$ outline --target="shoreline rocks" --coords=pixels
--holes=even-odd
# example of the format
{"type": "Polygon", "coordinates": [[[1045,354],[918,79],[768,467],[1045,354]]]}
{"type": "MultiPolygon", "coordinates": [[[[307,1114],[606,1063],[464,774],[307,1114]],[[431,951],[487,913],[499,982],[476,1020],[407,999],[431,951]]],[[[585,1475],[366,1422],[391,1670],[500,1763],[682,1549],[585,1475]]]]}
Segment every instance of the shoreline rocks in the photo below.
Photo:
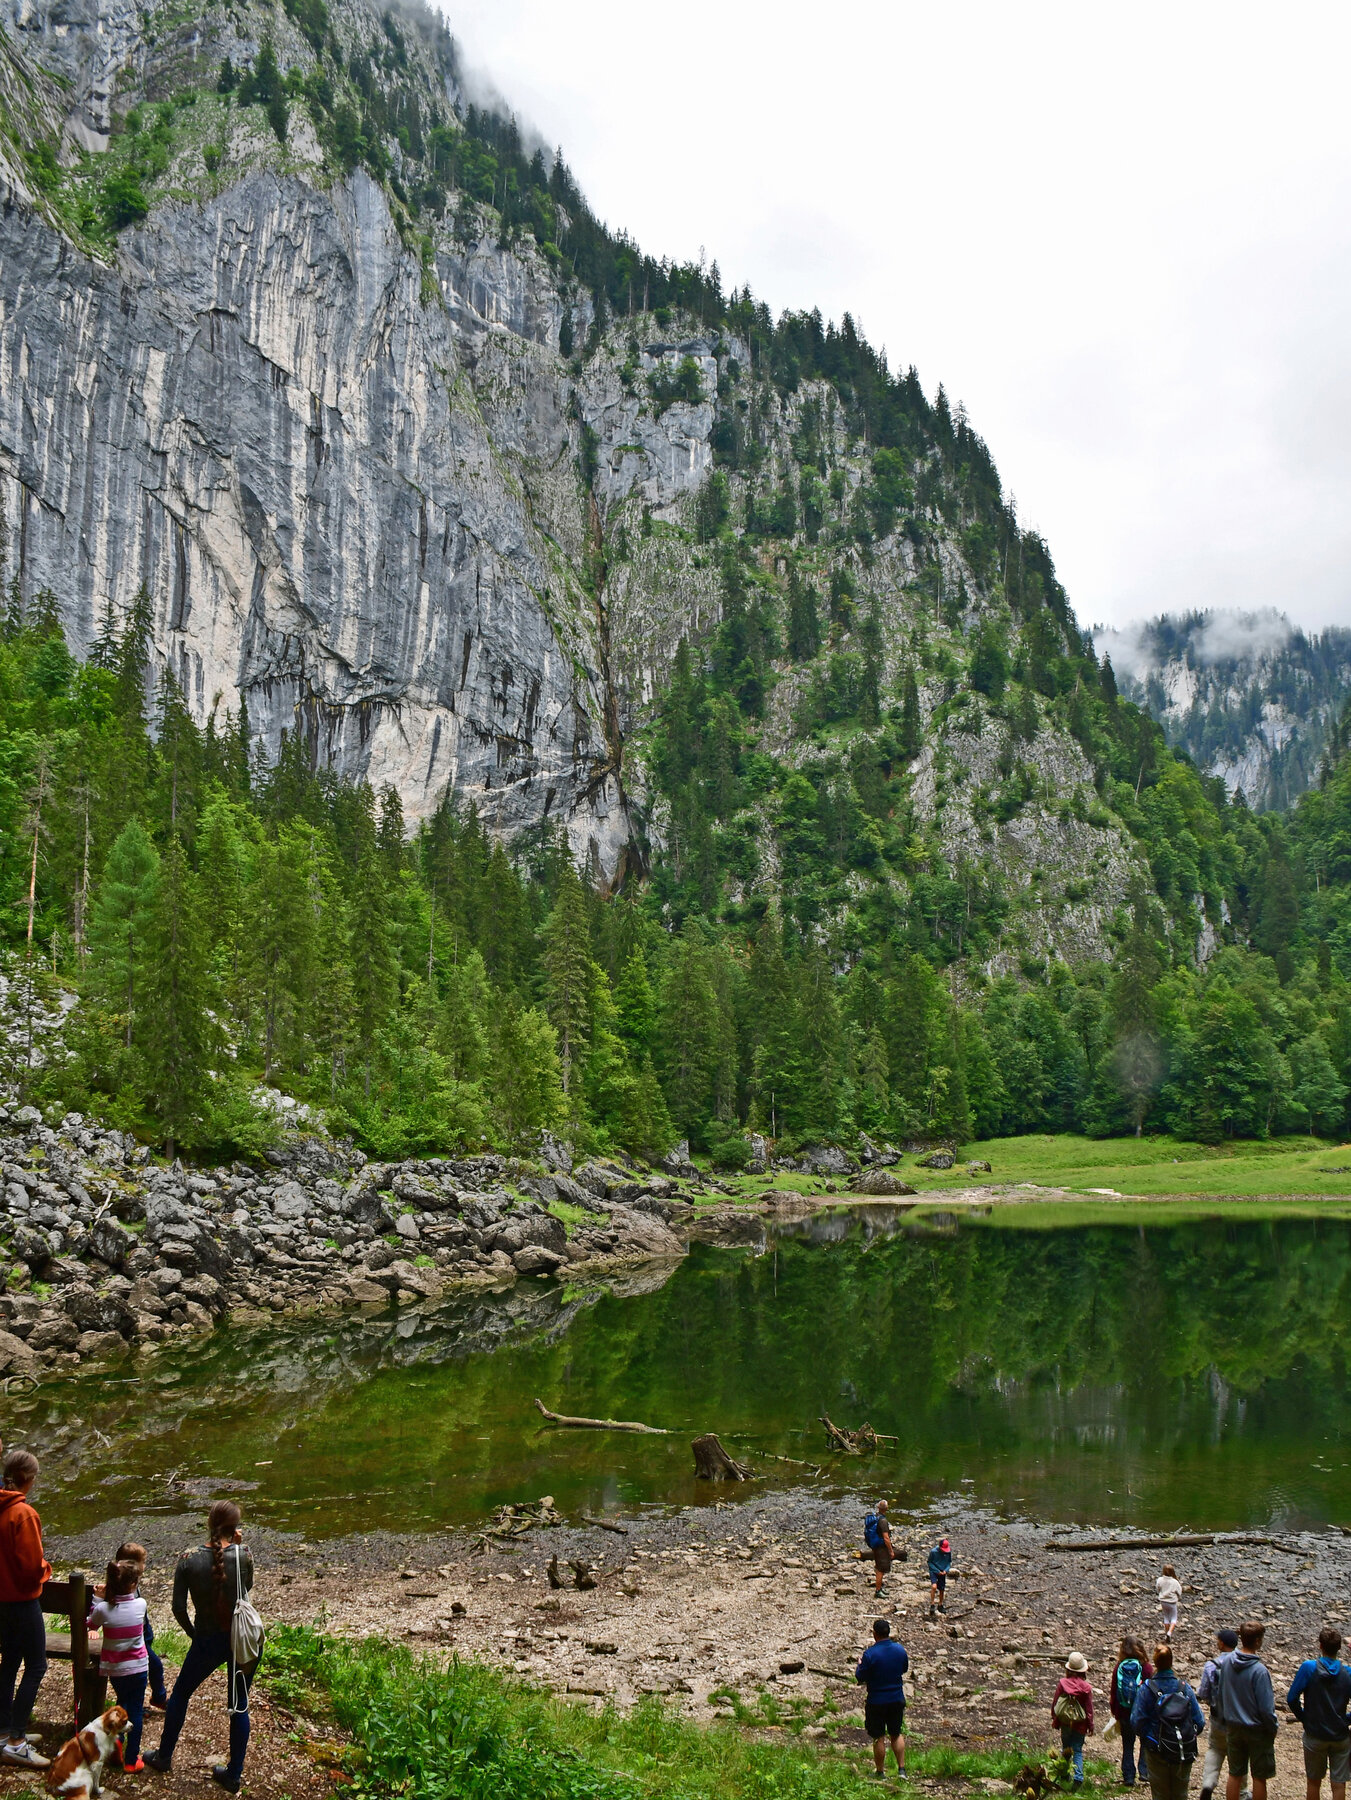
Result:
{"type": "Polygon", "coordinates": [[[697,1199],[722,1192],[682,1158],[679,1178],[616,1158],[573,1167],[571,1156],[550,1140],[543,1168],[494,1154],[381,1162],[318,1135],[292,1138],[257,1167],[238,1162],[208,1170],[158,1164],[131,1136],[72,1113],[52,1128],[34,1107],[0,1107],[0,1376],[34,1380],[206,1330],[227,1314],[258,1317],[335,1307],[408,1305],[466,1287],[504,1287],[520,1279],[590,1277],[684,1257],[697,1199]]]}

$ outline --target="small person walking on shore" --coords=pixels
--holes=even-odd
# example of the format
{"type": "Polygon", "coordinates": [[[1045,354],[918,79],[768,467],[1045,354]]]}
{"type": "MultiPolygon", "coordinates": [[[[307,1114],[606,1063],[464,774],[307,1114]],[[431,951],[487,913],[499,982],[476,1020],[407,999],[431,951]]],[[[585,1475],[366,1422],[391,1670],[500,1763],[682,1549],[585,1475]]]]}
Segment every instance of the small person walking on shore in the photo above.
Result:
{"type": "Polygon", "coordinates": [[[928,1571],[930,1582],[930,1618],[935,1617],[937,1612],[945,1612],[945,1593],[947,1581],[952,1571],[952,1553],[949,1539],[945,1536],[928,1552],[928,1571]]]}
{"type": "Polygon", "coordinates": [[[890,1572],[894,1559],[894,1553],[890,1535],[886,1500],[879,1500],[874,1510],[866,1515],[864,1523],[865,1542],[872,1556],[875,1572],[874,1597],[881,1597],[885,1576],[890,1572]]]}
{"type": "Polygon", "coordinates": [[[1073,1792],[1083,1788],[1084,1776],[1083,1762],[1085,1738],[1094,1730],[1093,1692],[1088,1676],[1088,1662],[1081,1652],[1073,1651],[1067,1659],[1064,1673],[1058,1682],[1051,1705],[1051,1718],[1060,1731],[1063,1752],[1073,1765],[1073,1792]]]}
{"type": "Polygon", "coordinates": [[[1162,1615],[1164,1641],[1171,1642],[1178,1620],[1182,1586],[1173,1565],[1167,1563],[1155,1583],[1162,1615]]]}

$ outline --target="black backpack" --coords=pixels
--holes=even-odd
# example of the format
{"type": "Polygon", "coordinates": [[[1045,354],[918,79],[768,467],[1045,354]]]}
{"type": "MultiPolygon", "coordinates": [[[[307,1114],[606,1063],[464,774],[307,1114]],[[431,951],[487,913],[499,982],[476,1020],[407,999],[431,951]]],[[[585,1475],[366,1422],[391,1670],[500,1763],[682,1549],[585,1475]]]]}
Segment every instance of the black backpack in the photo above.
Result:
{"type": "Polygon", "coordinates": [[[1197,1735],[1192,1709],[1191,1691],[1184,1682],[1166,1694],[1162,1693],[1155,1681],[1151,1680],[1147,1685],[1158,1700],[1157,1738],[1150,1748],[1150,1756],[1158,1756],[1161,1761],[1172,1764],[1184,1764],[1197,1757],[1197,1735]]]}

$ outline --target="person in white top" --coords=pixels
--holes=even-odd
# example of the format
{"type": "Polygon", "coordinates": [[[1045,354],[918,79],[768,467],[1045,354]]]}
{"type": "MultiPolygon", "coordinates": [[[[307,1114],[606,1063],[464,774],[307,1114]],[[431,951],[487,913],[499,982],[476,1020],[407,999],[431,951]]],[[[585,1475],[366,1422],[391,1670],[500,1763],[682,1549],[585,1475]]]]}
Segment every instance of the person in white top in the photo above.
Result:
{"type": "Polygon", "coordinates": [[[1161,1575],[1156,1580],[1156,1587],[1162,1615],[1165,1640],[1170,1642],[1177,1624],[1182,1587],[1173,1564],[1164,1565],[1161,1575]]]}

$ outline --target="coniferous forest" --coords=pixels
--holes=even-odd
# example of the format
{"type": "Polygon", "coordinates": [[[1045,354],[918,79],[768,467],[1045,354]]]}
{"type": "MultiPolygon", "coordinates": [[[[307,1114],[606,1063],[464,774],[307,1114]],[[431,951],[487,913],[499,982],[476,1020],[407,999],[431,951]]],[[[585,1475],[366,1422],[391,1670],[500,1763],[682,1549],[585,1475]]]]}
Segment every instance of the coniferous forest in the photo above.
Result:
{"type": "Polygon", "coordinates": [[[913,851],[905,807],[915,724],[902,699],[845,767],[817,777],[772,767],[748,745],[735,607],[706,657],[684,648],[652,728],[649,765],[677,823],[667,850],[614,895],[598,894],[553,837],[504,846],[450,798],[410,835],[395,794],[333,779],[294,737],[271,764],[252,745],[244,709],[196,726],[171,679],[151,686],[148,596],[78,664],[46,599],[22,607],[14,595],[0,646],[0,891],[11,978],[11,1070],[35,1100],[92,1111],[179,1148],[224,1153],[262,1147],[271,1127],[250,1096],[261,1080],[308,1101],[366,1148],[385,1156],[487,1144],[524,1148],[546,1127],[585,1145],[656,1156],[684,1135],[726,1168],[746,1162],[750,1128],[790,1145],[855,1135],[971,1138],[1030,1131],[1170,1131],[1207,1141],[1293,1132],[1344,1133],[1351,1062],[1351,723],[1342,723],[1322,783],[1289,815],[1254,815],[1169,752],[1145,718],[1114,697],[1096,699],[1108,762],[1115,742],[1155,733],[1131,820],[1154,870],[1118,919],[1116,957],[1080,969],[1052,964],[986,983],[972,969],[999,903],[937,872],[891,907],[878,889],[847,915],[847,938],[817,928],[852,869],[913,851]],[[726,901],[737,841],[719,828],[748,786],[770,795],[785,900],[726,901]],[[1200,885],[1196,864],[1226,895],[1232,938],[1202,965],[1170,947],[1169,902],[1200,885]],[[61,991],[80,996],[64,1027],[65,1056],[46,1056],[22,1028],[22,1007],[50,1008],[61,991]]]}
{"type": "Polygon", "coordinates": [[[1292,810],[1256,815],[1168,743],[1079,629],[1044,542],[1020,527],[986,446],[940,389],[931,404],[912,369],[894,376],[847,315],[838,327],[724,291],[718,268],[658,261],[595,219],[562,159],[527,147],[515,122],[475,106],[447,109],[458,66],[445,26],[415,9],[338,20],[321,0],[287,0],[248,67],[194,49],[165,76],[172,96],[120,114],[107,153],[66,162],[34,137],[25,166],[55,230],[101,257],[178,181],[215,194],[238,136],[256,163],[282,153],[292,119],[305,113],[333,181],[361,166],[381,186],[400,245],[422,271],[423,305],[438,307],[437,246],[490,244],[557,288],[557,352],[576,398],[589,358],[612,357],[618,388],[652,416],[709,403],[712,472],[686,510],[597,505],[598,434],[580,427],[576,503],[591,523],[580,583],[598,610],[602,585],[679,538],[679,581],[708,570],[719,622],[686,638],[623,751],[641,766],[640,839],[614,892],[571,862],[564,836],[543,829],[504,843],[453,793],[411,829],[396,793],[339,780],[298,733],[265,755],[242,705],[193,714],[152,641],[158,595],[106,619],[84,661],[71,654],[54,596],[14,581],[0,631],[0,924],[8,967],[9,1073],[39,1103],[90,1110],[163,1143],[214,1155],[258,1149],[274,1127],[254,1097],[261,1082],[307,1102],[367,1149],[386,1156],[469,1146],[527,1147],[547,1127],[586,1147],[655,1156],[682,1137],[729,1169],[746,1163],[751,1130],[791,1146],[857,1136],[975,1139],[1033,1131],[1170,1132],[1206,1141],[1351,1129],[1351,721],[1333,729],[1318,779],[1292,810]],[[1128,851],[1134,876],[1098,936],[1110,952],[1061,962],[1009,927],[1014,914],[1098,905],[1108,886],[1065,880],[1055,894],[1013,896],[991,858],[949,854],[936,823],[942,792],[917,805],[918,769],[958,781],[943,740],[985,733],[1005,747],[969,804],[979,843],[1024,813],[1128,851]],[[793,756],[768,753],[764,724],[776,689],[792,693],[793,756]],[[639,344],[651,330],[704,333],[717,393],[679,347],[639,344]],[[1087,779],[1058,795],[1049,749],[1071,744],[1087,779]],[[37,1025],[73,998],[54,1053],[37,1025]],[[884,610],[903,555],[907,609],[884,610]]]}

